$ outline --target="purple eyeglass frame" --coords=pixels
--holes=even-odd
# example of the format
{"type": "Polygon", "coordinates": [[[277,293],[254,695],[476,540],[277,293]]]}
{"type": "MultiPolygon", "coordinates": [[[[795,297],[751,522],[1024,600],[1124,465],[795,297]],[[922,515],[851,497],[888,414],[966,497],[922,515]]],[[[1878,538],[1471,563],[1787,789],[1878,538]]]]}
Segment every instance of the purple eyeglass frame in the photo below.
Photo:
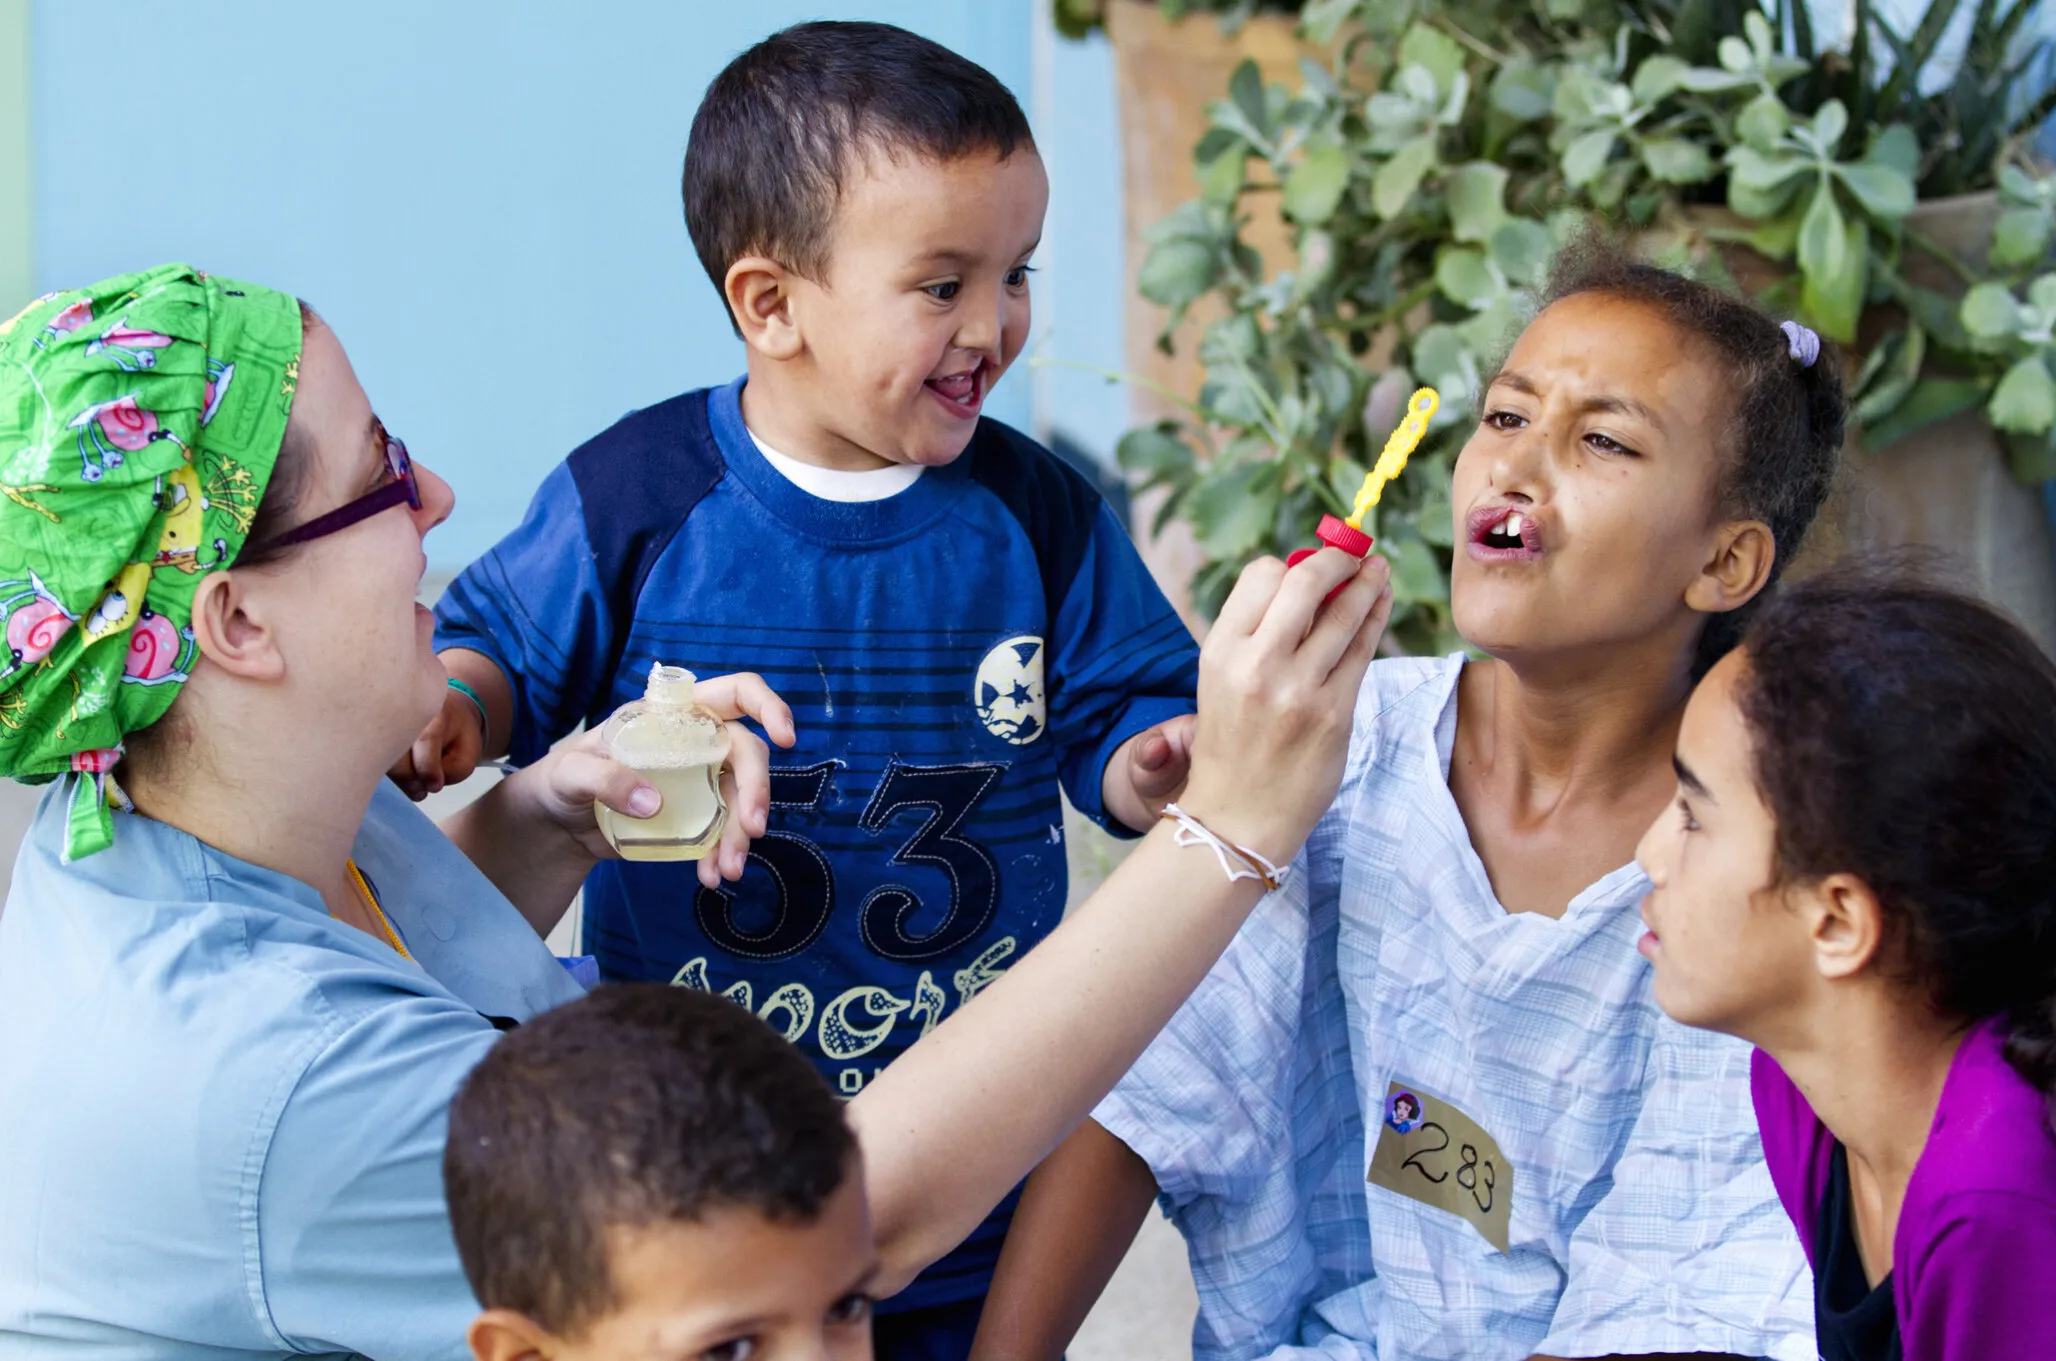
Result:
{"type": "Polygon", "coordinates": [[[325,514],[256,545],[245,546],[245,556],[281,549],[331,535],[403,502],[417,511],[422,505],[418,483],[405,444],[377,422],[376,429],[382,444],[388,470],[394,480],[325,514]]]}

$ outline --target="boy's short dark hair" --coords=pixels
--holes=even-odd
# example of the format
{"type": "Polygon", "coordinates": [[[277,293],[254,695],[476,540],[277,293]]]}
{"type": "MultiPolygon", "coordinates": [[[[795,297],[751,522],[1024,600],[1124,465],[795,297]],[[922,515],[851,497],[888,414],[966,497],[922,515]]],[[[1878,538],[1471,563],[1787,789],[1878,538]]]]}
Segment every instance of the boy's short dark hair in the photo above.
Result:
{"type": "Polygon", "coordinates": [[[936,43],[890,24],[821,20],[784,29],[739,55],[711,82],[693,121],[681,180],[686,220],[694,246],[718,292],[733,261],[757,253],[817,281],[825,270],[836,202],[847,178],[867,154],[918,155],[944,161],[986,150],[1003,159],[1032,140],[1029,124],[1013,94],[989,71],[936,43]]]}
{"type": "Polygon", "coordinates": [[[466,1080],[451,1108],[443,1177],[456,1241],[469,1282],[485,1308],[512,1308],[558,1335],[574,1332],[616,1304],[604,1243],[609,1229],[693,1220],[715,1207],[744,1206],[779,1221],[811,1222],[851,1172],[855,1142],[839,1103],[802,1054],[757,1017],[721,996],[655,984],[620,984],[545,1014],[501,1040],[466,1080]]]}

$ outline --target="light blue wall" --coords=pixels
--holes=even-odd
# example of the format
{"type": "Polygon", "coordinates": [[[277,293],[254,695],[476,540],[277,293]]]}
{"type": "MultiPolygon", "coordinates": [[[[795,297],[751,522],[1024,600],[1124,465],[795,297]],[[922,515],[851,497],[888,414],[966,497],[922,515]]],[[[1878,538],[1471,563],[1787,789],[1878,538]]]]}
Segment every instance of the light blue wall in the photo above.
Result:
{"type": "MultiPolygon", "coordinates": [[[[1125,368],[1123,324],[1124,267],[1120,133],[1112,52],[1102,33],[1082,42],[1056,41],[1050,49],[1049,107],[1038,111],[1038,135],[1051,166],[1052,192],[1045,237],[1046,289],[1038,295],[1038,357],[1117,372],[1125,368]]],[[[1081,370],[1047,362],[1033,368],[1038,414],[1047,430],[1064,436],[1091,453],[1107,459],[1129,422],[1129,390],[1081,370]]]]}
{"type": "MultiPolygon", "coordinates": [[[[36,280],[47,290],[174,258],[301,293],[337,328],[382,416],[458,488],[460,511],[429,543],[437,568],[466,563],[515,522],[543,473],[570,448],[632,407],[739,372],[742,354],[684,233],[677,187],[682,149],[700,91],[732,54],[780,26],[812,17],[874,17],[915,28],[988,66],[1029,103],[1033,0],[753,0],[621,0],[575,6],[408,0],[283,5],[262,0],[35,0],[32,11],[36,280]]],[[[1084,185],[1061,184],[1054,196],[1063,259],[1039,280],[1070,329],[1046,349],[1118,365],[1120,337],[1119,205],[1111,83],[1104,50],[1058,45],[1062,163],[1073,140],[1084,185]],[[1070,307],[1056,276],[1076,268],[1083,291],[1070,307]]],[[[1119,430],[1122,397],[1066,376],[1056,424],[1105,449],[1119,430]]],[[[1027,426],[1031,371],[1018,366],[994,395],[994,415],[1027,426]]]]}

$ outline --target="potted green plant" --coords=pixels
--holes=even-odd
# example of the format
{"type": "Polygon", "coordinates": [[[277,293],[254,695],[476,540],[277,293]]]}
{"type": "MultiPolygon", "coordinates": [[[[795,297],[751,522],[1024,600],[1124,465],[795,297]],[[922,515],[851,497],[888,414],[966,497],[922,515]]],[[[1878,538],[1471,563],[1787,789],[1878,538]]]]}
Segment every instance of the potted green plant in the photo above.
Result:
{"type": "MultiPolygon", "coordinates": [[[[1644,230],[1675,262],[1737,277],[1856,353],[1857,414],[1873,447],[1884,448],[1942,420],[1979,418],[2001,433],[2024,481],[2056,474],[2056,274],[2048,273],[2056,184],[2031,154],[2032,136],[2055,105],[2046,44],[2029,31],[2039,0],[1937,0],[1909,34],[1858,0],[1849,42],[1818,45],[1803,7],[1765,12],[1738,0],[1310,0],[1299,9],[1303,37],[1323,58],[1302,60],[1296,89],[1240,66],[1192,150],[1200,193],[1152,227],[1135,278],[1141,297],[1163,308],[1165,345],[1192,308],[1207,316],[1194,350],[1204,375],[1173,416],[1130,432],[1118,450],[1123,467],[1162,497],[1157,521],[1185,521],[1200,549],[1194,604],[1211,614],[1243,561],[1302,543],[1321,513],[1344,507],[1416,381],[1442,389],[1443,413],[1411,469],[1387,494],[1374,528],[1396,571],[1395,640],[1412,650],[1450,645],[1448,470],[1483,374],[1525,314],[1557,243],[1594,213],[1644,230]],[[1288,257],[1269,268],[1249,242],[1250,223],[1269,213],[1289,225],[1288,257]],[[1969,39],[1946,80],[1923,79],[1958,14],[1968,20],[1969,39]],[[1958,241],[1927,229],[1930,216],[1956,224],[1958,241]]],[[[1227,2],[1230,20],[1256,7],[1227,2]]]]}

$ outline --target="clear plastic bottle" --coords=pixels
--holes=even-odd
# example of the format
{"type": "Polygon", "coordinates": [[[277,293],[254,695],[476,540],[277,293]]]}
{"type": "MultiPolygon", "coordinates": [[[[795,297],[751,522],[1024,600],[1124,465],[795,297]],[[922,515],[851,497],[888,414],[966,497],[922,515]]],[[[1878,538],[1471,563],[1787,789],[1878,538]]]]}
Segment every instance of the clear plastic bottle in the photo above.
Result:
{"type": "Polygon", "coordinates": [[[728,814],[720,790],[720,773],[728,751],[728,735],[719,717],[695,702],[693,674],[683,668],[657,664],[651,670],[644,698],[620,708],[601,728],[612,757],[644,776],[660,793],[663,805],[653,817],[641,820],[595,804],[599,829],[626,860],[681,861],[701,859],[717,842],[728,814]]]}

